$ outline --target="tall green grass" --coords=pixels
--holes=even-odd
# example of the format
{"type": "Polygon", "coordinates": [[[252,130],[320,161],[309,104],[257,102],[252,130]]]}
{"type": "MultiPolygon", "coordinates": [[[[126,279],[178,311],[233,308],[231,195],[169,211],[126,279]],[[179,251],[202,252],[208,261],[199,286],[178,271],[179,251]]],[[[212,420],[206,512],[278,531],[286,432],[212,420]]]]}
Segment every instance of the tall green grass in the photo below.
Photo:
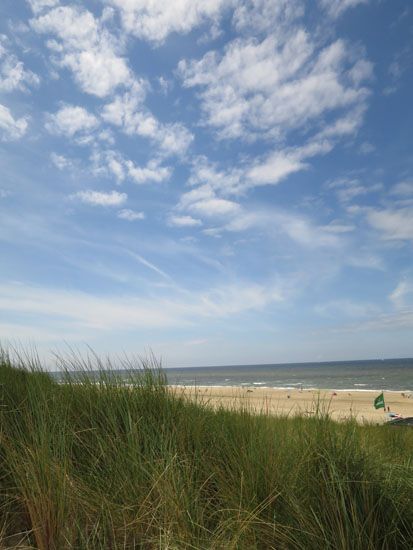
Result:
{"type": "Polygon", "coordinates": [[[356,425],[353,421],[337,424],[321,411],[316,418],[277,418],[242,410],[212,410],[207,403],[190,401],[166,387],[164,375],[153,358],[135,365],[130,362],[123,366],[135,367],[128,384],[105,370],[109,365],[93,355],[61,359],[61,367],[66,370],[65,383],[60,385],[39,369],[38,360],[29,358],[12,359],[3,351],[0,356],[0,548],[81,549],[111,548],[174,549],[335,549],[346,550],[411,549],[413,545],[413,429],[356,425]]]}

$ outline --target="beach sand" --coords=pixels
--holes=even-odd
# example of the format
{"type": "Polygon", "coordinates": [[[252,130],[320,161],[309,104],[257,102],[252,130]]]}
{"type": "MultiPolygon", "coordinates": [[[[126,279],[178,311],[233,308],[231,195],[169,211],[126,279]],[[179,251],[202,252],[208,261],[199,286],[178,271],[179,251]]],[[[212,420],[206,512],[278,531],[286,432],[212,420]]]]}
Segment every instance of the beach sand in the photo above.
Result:
{"type": "Polygon", "coordinates": [[[221,406],[238,409],[244,407],[258,413],[263,412],[275,415],[287,415],[303,414],[307,416],[314,416],[318,403],[321,410],[328,410],[332,418],[338,420],[354,417],[360,422],[383,423],[389,419],[387,410],[389,406],[391,412],[398,413],[404,417],[413,416],[413,392],[384,391],[386,410],[380,409],[376,410],[373,405],[374,400],[380,392],[374,391],[329,390],[302,390],[296,389],[290,390],[282,389],[251,387],[244,387],[174,386],[175,390],[191,398],[195,398],[213,407],[221,406]]]}

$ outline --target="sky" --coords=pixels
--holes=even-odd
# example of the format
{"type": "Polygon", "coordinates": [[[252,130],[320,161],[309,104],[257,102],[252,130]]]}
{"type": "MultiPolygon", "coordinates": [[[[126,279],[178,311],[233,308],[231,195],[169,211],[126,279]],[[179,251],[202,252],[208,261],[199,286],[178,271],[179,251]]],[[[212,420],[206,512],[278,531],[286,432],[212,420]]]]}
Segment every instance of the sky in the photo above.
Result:
{"type": "Polygon", "coordinates": [[[141,354],[150,349],[168,366],[191,366],[413,357],[413,5],[410,0],[84,0],[0,0],[0,342],[35,346],[42,353],[68,346],[82,349],[86,343],[100,354],[141,354]]]}

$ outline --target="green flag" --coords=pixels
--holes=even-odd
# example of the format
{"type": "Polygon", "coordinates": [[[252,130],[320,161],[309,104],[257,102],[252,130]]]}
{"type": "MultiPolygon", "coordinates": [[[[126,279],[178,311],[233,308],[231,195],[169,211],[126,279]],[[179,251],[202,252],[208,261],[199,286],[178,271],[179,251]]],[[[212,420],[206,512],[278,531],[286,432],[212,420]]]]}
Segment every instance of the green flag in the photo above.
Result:
{"type": "Polygon", "coordinates": [[[384,394],[382,393],[376,397],[374,401],[374,405],[375,409],[384,408],[385,408],[384,394]]]}

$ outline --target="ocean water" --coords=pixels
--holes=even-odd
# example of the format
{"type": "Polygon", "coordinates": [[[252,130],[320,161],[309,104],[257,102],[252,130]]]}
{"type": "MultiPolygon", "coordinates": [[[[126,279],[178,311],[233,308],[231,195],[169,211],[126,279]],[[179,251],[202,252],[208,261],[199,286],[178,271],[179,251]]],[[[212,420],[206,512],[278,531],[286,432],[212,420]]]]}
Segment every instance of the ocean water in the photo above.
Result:
{"type": "Polygon", "coordinates": [[[210,367],[169,368],[165,369],[168,384],[210,386],[245,386],[279,388],[328,389],[347,390],[380,390],[413,391],[413,359],[387,359],[385,360],[372,360],[337,362],[282,364],[250,365],[210,367]]]}

